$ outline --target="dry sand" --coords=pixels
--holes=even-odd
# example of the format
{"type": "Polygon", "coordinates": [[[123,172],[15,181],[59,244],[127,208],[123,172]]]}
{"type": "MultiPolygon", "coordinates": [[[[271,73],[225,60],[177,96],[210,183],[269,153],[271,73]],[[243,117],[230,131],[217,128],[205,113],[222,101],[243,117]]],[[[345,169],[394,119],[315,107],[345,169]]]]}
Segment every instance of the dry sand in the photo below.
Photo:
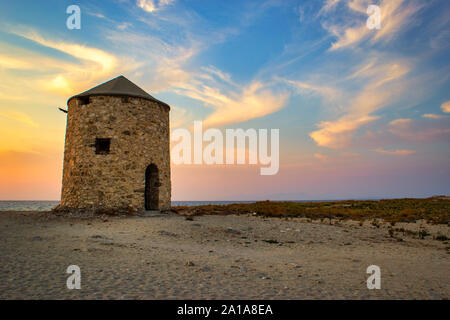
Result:
{"type": "MultiPolygon", "coordinates": [[[[368,222],[361,226],[356,222],[348,222],[335,225],[307,222],[301,219],[289,220],[248,216],[200,216],[191,221],[175,214],[146,217],[80,219],[52,217],[45,213],[2,212],[0,216],[0,299],[448,299],[450,295],[450,267],[449,242],[433,240],[433,235],[442,234],[449,236],[449,226],[425,226],[432,235],[422,240],[412,235],[395,234],[394,238],[390,236],[386,224],[378,228],[368,222]],[[366,284],[366,267],[374,264],[381,267],[381,290],[368,290],[366,284]],[[81,269],[81,290],[69,290],[66,286],[66,267],[77,264],[81,269]],[[399,237],[404,240],[400,243],[395,237],[399,237]]],[[[420,223],[412,224],[399,224],[395,226],[418,230],[420,223]]]]}

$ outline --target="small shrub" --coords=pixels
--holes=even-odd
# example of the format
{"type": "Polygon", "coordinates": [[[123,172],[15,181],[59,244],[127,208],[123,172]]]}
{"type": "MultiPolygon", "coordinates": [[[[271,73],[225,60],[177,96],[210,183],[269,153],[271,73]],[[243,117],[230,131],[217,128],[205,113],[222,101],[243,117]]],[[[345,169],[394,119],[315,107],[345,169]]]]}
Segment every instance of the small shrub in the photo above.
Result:
{"type": "Polygon", "coordinates": [[[445,241],[450,240],[450,238],[446,237],[448,236],[443,235],[439,235],[435,237],[435,240],[441,241],[445,241]]]}
{"type": "Polygon", "coordinates": [[[276,244],[280,243],[276,240],[270,239],[268,240],[263,240],[264,242],[272,244],[276,244]]]}
{"type": "Polygon", "coordinates": [[[418,233],[419,237],[419,239],[425,239],[426,236],[430,235],[425,229],[421,229],[418,233]]]}
{"type": "Polygon", "coordinates": [[[389,235],[392,239],[393,238],[395,234],[394,230],[391,228],[388,229],[389,235]]]}

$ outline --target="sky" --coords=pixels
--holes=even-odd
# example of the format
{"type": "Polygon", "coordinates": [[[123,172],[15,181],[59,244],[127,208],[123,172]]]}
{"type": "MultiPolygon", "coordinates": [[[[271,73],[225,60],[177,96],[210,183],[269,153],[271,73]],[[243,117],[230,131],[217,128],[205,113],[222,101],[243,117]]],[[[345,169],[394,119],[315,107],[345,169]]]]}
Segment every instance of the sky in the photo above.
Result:
{"type": "Polygon", "coordinates": [[[231,128],[280,129],[280,168],[276,175],[262,176],[257,165],[172,165],[172,200],[299,200],[425,197],[450,193],[450,2],[446,0],[255,0],[178,0],[38,1],[0,1],[0,200],[56,200],[60,198],[66,117],[57,107],[66,108],[67,98],[122,74],[157,98],[171,105],[171,129],[192,128],[194,120],[202,120],[205,127],[224,129],[231,128]],[[81,10],[81,29],[68,29],[66,8],[77,4],[81,10]],[[369,29],[367,9],[371,3],[380,7],[380,28],[369,29]]]}

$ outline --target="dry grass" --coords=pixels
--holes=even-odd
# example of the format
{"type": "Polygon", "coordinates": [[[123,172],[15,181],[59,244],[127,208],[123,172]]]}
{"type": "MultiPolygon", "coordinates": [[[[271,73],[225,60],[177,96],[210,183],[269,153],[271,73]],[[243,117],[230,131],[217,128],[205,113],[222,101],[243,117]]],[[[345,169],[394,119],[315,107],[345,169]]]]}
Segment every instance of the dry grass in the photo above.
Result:
{"type": "Polygon", "coordinates": [[[210,205],[195,206],[191,207],[187,206],[179,206],[172,208],[180,214],[191,216],[202,215],[209,215],[250,214],[267,217],[302,217],[310,219],[322,219],[327,218],[347,220],[348,219],[361,221],[366,220],[381,219],[394,225],[397,222],[413,222],[423,219],[430,223],[441,224],[450,224],[450,197],[432,197],[425,199],[394,199],[374,201],[359,201],[351,200],[343,201],[309,202],[269,201],[264,201],[246,204],[210,205]]]}

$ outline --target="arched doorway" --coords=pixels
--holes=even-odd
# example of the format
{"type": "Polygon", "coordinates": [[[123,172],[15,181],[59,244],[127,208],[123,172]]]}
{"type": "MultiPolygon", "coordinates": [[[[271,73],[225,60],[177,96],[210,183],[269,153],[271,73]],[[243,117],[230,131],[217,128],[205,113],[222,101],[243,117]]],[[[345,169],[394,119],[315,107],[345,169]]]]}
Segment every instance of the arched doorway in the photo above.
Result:
{"type": "Polygon", "coordinates": [[[145,177],[145,210],[159,210],[159,188],[160,186],[158,169],[155,164],[151,164],[146,168],[145,177]]]}

